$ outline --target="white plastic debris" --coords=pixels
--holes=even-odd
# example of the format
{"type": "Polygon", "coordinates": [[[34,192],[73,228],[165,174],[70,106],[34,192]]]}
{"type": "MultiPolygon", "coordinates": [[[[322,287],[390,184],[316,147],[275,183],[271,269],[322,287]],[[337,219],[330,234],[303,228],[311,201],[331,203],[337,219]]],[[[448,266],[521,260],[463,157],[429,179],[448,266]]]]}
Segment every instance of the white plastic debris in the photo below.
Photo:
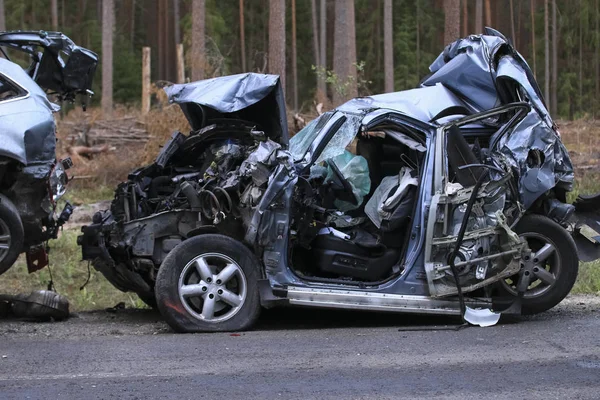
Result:
{"type": "Polygon", "coordinates": [[[487,327],[492,326],[497,324],[500,318],[500,313],[495,313],[489,309],[474,309],[467,306],[465,312],[464,317],[465,321],[466,321],[472,325],[477,325],[481,327],[487,327]]]}

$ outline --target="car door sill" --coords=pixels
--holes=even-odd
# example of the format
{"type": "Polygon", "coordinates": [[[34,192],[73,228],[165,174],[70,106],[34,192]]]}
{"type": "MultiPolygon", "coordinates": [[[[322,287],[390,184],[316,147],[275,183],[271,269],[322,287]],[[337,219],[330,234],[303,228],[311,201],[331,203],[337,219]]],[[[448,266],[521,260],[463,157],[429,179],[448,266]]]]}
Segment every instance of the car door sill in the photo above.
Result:
{"type": "MultiPolygon", "coordinates": [[[[349,290],[319,289],[289,286],[287,290],[288,299],[290,304],[315,307],[383,311],[406,313],[421,313],[447,315],[460,315],[460,309],[458,301],[451,299],[436,299],[426,296],[390,294],[349,290]]],[[[468,302],[472,306],[485,306],[484,302],[468,302]]]]}

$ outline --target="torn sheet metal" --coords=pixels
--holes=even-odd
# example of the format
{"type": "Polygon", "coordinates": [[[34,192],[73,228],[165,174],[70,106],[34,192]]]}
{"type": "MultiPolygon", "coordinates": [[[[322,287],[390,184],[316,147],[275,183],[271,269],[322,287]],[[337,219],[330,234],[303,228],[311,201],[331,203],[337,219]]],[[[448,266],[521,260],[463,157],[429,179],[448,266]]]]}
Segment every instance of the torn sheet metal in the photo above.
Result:
{"type": "Polygon", "coordinates": [[[208,107],[217,112],[235,118],[255,121],[259,123],[265,131],[270,133],[272,139],[284,144],[288,144],[287,118],[284,98],[279,76],[253,73],[246,73],[235,75],[219,77],[185,84],[176,84],[169,86],[164,89],[171,103],[176,103],[180,105],[193,130],[198,130],[205,126],[210,113],[197,106],[208,107]]]}
{"type": "Polygon", "coordinates": [[[496,151],[492,153],[492,157],[500,162],[504,160],[519,172],[519,186],[520,200],[525,208],[529,208],[535,200],[547,191],[557,185],[568,191],[572,189],[574,178],[573,167],[567,151],[555,132],[542,120],[537,112],[532,110],[515,128],[512,132],[500,137],[496,146],[496,151]]]}

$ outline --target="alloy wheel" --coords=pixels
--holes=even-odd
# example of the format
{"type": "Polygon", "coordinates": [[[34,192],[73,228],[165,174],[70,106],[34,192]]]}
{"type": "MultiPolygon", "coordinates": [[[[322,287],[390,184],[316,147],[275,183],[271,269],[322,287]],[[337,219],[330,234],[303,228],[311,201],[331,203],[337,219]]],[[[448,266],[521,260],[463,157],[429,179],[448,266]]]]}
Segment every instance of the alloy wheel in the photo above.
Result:
{"type": "Polygon", "coordinates": [[[11,238],[10,231],[6,222],[0,219],[0,261],[4,260],[8,253],[11,245],[11,238]]]}
{"type": "MultiPolygon", "coordinates": [[[[534,263],[533,272],[533,277],[528,287],[523,296],[525,298],[533,298],[541,296],[551,290],[555,285],[561,269],[561,262],[560,255],[557,250],[557,246],[550,239],[539,233],[528,232],[520,235],[520,237],[525,238],[531,250],[531,257],[534,263]]],[[[516,286],[521,274],[516,274],[500,282],[511,295],[517,296],[516,286]]]]}
{"type": "Polygon", "coordinates": [[[242,307],[246,298],[247,290],[247,282],[243,270],[234,260],[220,253],[207,253],[194,258],[186,265],[180,275],[178,286],[179,297],[186,310],[195,318],[208,322],[221,322],[232,318],[242,307]]]}

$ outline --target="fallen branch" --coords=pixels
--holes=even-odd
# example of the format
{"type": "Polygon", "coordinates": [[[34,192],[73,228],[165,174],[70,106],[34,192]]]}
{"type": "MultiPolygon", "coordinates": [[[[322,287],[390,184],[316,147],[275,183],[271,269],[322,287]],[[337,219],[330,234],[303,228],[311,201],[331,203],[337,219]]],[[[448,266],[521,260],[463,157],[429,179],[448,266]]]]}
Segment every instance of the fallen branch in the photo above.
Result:
{"type": "Polygon", "coordinates": [[[89,147],[85,146],[71,146],[67,148],[68,153],[72,155],[82,156],[88,156],[101,153],[108,152],[109,148],[108,144],[101,146],[93,146],[89,147]]]}

